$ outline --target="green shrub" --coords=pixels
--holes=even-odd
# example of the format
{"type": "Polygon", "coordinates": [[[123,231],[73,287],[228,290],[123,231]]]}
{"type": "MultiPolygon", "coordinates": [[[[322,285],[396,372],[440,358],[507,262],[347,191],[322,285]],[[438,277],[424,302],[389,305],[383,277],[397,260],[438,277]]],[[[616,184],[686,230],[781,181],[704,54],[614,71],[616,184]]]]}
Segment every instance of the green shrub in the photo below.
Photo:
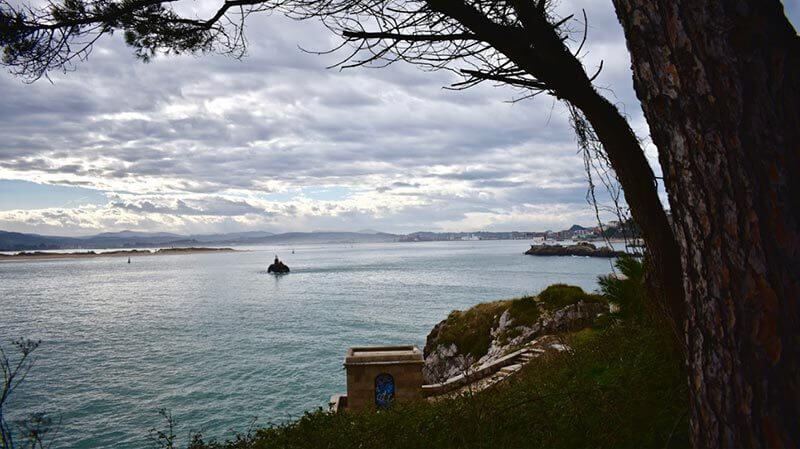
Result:
{"type": "Polygon", "coordinates": [[[514,325],[529,325],[534,323],[540,318],[540,311],[538,302],[535,297],[523,297],[511,301],[508,309],[510,318],[514,320],[514,325]]]}
{"type": "Polygon", "coordinates": [[[594,294],[587,293],[579,287],[563,284],[552,284],[538,294],[538,298],[545,309],[552,311],[560,309],[566,306],[574,304],[579,301],[590,302],[605,302],[606,300],[603,296],[594,294]]]}
{"type": "Polygon", "coordinates": [[[598,281],[602,294],[607,297],[609,301],[619,307],[618,315],[627,318],[642,318],[644,311],[645,294],[644,279],[644,266],[641,260],[628,256],[624,256],[617,259],[615,265],[620,272],[622,276],[615,275],[599,276],[598,281]]]}
{"type": "Polygon", "coordinates": [[[491,329],[495,326],[497,319],[509,306],[509,301],[497,301],[495,302],[479,304],[465,311],[454,311],[447,317],[445,325],[439,336],[439,342],[444,345],[455,344],[461,354],[468,354],[476,361],[488,352],[491,341],[491,329]]]}

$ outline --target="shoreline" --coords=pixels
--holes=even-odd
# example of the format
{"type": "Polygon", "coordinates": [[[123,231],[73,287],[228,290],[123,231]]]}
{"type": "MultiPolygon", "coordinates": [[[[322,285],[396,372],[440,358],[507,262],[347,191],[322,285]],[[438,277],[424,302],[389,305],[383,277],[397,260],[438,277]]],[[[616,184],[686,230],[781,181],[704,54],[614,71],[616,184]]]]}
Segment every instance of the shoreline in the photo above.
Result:
{"type": "Polygon", "coordinates": [[[22,251],[15,254],[0,254],[0,262],[26,261],[33,260],[76,259],[106,257],[175,255],[195,254],[221,252],[236,252],[240,251],[232,248],[192,247],[187,247],[183,248],[162,248],[153,250],[141,249],[133,249],[127,250],[123,249],[100,252],[96,252],[92,250],[73,252],[58,253],[41,251],[22,251]]]}

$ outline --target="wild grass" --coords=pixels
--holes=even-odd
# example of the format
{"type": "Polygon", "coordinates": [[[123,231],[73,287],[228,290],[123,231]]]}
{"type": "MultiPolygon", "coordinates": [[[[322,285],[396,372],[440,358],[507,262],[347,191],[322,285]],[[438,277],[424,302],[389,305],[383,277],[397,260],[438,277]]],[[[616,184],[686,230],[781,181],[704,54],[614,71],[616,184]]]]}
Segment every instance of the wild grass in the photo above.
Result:
{"type": "Polygon", "coordinates": [[[511,300],[508,308],[510,317],[514,322],[515,325],[530,325],[536,322],[541,317],[541,312],[539,306],[539,302],[536,297],[529,296],[511,300]]]}

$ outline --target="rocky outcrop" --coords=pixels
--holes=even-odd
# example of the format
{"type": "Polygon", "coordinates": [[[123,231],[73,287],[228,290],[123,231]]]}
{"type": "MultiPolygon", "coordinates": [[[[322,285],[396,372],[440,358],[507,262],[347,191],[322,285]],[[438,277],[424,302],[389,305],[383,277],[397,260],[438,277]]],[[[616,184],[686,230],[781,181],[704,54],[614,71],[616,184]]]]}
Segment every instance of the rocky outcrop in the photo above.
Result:
{"type": "Polygon", "coordinates": [[[466,394],[472,394],[493,387],[521,370],[525,364],[546,354],[562,352],[571,350],[560,336],[554,335],[544,335],[527,343],[520,349],[502,357],[495,361],[483,364],[467,373],[451,377],[441,383],[423,385],[423,396],[427,397],[430,402],[445,398],[451,398],[466,394]]]}
{"type": "Polygon", "coordinates": [[[492,330],[492,341],[487,354],[477,361],[478,365],[490,362],[502,356],[514,348],[519,347],[540,336],[578,330],[591,324],[598,315],[608,311],[608,303],[588,303],[581,301],[550,313],[544,313],[537,322],[529,326],[517,326],[510,317],[507,309],[498,321],[498,327],[492,330]]]}
{"type": "Polygon", "coordinates": [[[423,368],[423,375],[426,383],[430,384],[442,382],[446,379],[454,377],[465,372],[472,362],[467,356],[460,354],[456,345],[452,343],[448,345],[441,345],[433,344],[431,351],[426,343],[425,352],[425,364],[423,368]]]}
{"type": "Polygon", "coordinates": [[[605,246],[597,248],[594,244],[586,242],[582,242],[577,244],[564,246],[559,244],[547,245],[531,245],[531,248],[524,253],[526,254],[540,256],[577,256],[604,257],[608,258],[621,256],[627,254],[623,251],[617,251],[605,246]]]}
{"type": "Polygon", "coordinates": [[[277,256],[276,256],[273,264],[269,265],[267,272],[273,274],[286,274],[290,272],[289,267],[279,260],[277,256]]]}
{"type": "Polygon", "coordinates": [[[540,316],[535,322],[527,324],[514,322],[510,307],[493,317],[494,325],[490,331],[490,343],[487,352],[476,360],[474,355],[462,353],[455,343],[441,344],[441,338],[449,326],[458,326],[454,321],[459,316],[454,314],[434,326],[426,341],[424,352],[425,362],[424,373],[425,381],[430,384],[442,382],[446,379],[475,370],[493,362],[543,336],[565,332],[578,330],[591,324],[596,317],[608,311],[608,303],[579,301],[554,311],[548,311],[545,306],[540,306],[540,316]]]}

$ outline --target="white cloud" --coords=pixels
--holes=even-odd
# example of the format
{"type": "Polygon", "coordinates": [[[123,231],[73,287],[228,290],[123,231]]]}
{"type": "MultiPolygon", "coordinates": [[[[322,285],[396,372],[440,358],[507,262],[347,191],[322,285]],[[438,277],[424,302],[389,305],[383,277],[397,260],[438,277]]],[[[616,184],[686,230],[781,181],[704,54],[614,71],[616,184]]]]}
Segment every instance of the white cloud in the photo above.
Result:
{"type": "MultiPolygon", "coordinates": [[[[105,40],[75,73],[53,75],[54,83],[23,84],[9,75],[0,75],[0,96],[5,100],[0,115],[0,178],[83,186],[108,193],[109,205],[0,212],[0,229],[69,234],[126,229],[190,232],[230,231],[247,229],[290,230],[379,228],[389,231],[559,228],[576,222],[591,223],[592,213],[584,198],[586,185],[579,156],[562,107],[548,98],[509,104],[516,91],[484,85],[461,93],[440,89],[453,81],[447,73],[429,73],[401,63],[382,69],[324,70],[341,55],[318,56],[304,53],[296,48],[327,49],[336,39],[318,24],[262,15],[252,17],[248,28],[249,54],[242,62],[215,55],[158,58],[148,65],[137,62],[118,36],[105,40]],[[328,188],[330,199],[310,198],[309,188],[328,188]],[[349,192],[337,197],[329,192],[349,192]]],[[[586,8],[591,21],[586,67],[607,61],[599,83],[611,87],[641,136],[647,132],[632,90],[625,46],[610,4],[574,0],[562,3],[562,8],[586,8]]],[[[208,1],[193,7],[208,8],[208,1]]]]}

